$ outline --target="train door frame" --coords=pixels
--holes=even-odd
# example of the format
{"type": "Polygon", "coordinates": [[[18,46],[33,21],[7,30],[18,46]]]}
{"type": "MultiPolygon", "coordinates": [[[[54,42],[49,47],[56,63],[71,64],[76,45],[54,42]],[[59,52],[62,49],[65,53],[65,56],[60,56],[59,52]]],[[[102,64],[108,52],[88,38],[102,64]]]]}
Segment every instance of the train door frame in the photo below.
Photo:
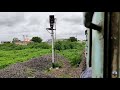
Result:
{"type": "Polygon", "coordinates": [[[119,61],[120,63],[119,59],[120,61],[120,54],[119,56],[120,52],[120,40],[119,42],[120,36],[120,25],[119,27],[120,23],[120,13],[116,12],[105,12],[105,20],[103,21],[105,21],[104,25],[105,23],[104,33],[105,31],[104,35],[105,33],[104,38],[105,39],[104,46],[104,78],[119,78],[120,76],[119,69],[120,65],[119,61]],[[113,69],[114,65],[117,71],[115,73],[116,77],[113,77],[114,73],[113,70],[114,72],[114,67],[113,69]],[[118,52],[116,54],[115,49],[118,48],[118,52]],[[114,44],[117,43],[117,45],[114,44]],[[114,62],[115,60],[115,64],[114,62]]]}
{"type": "Polygon", "coordinates": [[[110,51],[111,53],[110,47],[111,49],[111,42],[110,38],[111,30],[111,13],[109,12],[105,12],[104,19],[104,62],[103,75],[104,78],[111,78],[111,74],[112,70],[111,68],[112,64],[111,66],[112,63],[111,59],[111,55],[110,51]]]}
{"type": "Polygon", "coordinates": [[[112,68],[111,73],[111,77],[114,78],[119,78],[119,74],[120,76],[119,72],[119,68],[120,64],[119,65],[120,60],[119,62],[120,57],[119,59],[120,53],[119,55],[120,51],[120,41],[119,43],[120,37],[120,33],[119,35],[120,31],[120,12],[111,12],[111,23],[110,21],[111,25],[111,28],[110,26],[111,30],[111,34],[110,37],[111,35],[110,41],[111,39],[111,48],[110,46],[111,52],[111,70],[112,68]]]}
{"type": "MultiPolygon", "coordinates": [[[[114,21],[114,16],[112,16],[113,14],[113,12],[104,12],[104,56],[102,57],[104,57],[103,61],[104,59],[103,64],[103,78],[112,78],[112,65],[113,67],[112,63],[113,65],[113,59],[112,61],[113,57],[113,56],[115,53],[114,54],[112,47],[113,49],[114,45],[113,41],[114,39],[112,41],[111,37],[112,39],[112,33],[115,29],[115,32],[117,29],[119,34],[120,32],[120,26],[119,28],[120,22],[119,24],[120,20],[119,22],[120,18],[120,17],[119,15],[119,19],[117,23],[116,21],[114,25],[113,21],[114,23],[115,19],[114,21]],[[117,25],[116,24],[118,25],[116,29],[113,28],[117,25]]],[[[118,63],[120,62],[119,59],[120,55],[118,55],[118,53],[120,53],[120,46],[118,46],[119,51],[118,50],[117,56],[117,78],[120,77],[119,73],[119,69],[120,65],[118,63]]],[[[89,60],[89,66],[91,61],[92,60],[90,56],[89,58],[90,62],[89,60]]],[[[93,45],[88,44],[90,45],[89,48],[89,50],[92,46],[93,45]]],[[[93,32],[92,31],[89,27],[89,31],[93,32]]],[[[120,39],[120,37],[117,33],[119,39],[120,39]]],[[[120,41],[118,43],[118,45],[120,45],[120,41]]],[[[89,54],[91,54],[90,51],[89,54]]],[[[120,15],[120,13],[118,14],[120,15]]],[[[90,36],[92,36],[91,34],[90,36]]]]}
{"type": "Polygon", "coordinates": [[[103,56],[104,51],[101,50],[101,46],[105,44],[101,44],[105,42],[103,42],[104,39],[102,34],[103,34],[101,31],[102,28],[100,24],[101,23],[102,23],[102,21],[104,22],[101,15],[103,15],[102,13],[98,13],[99,17],[98,18],[100,17],[100,22],[99,24],[99,20],[98,22],[96,15],[97,15],[95,12],[95,15],[94,14],[94,12],[87,12],[85,13],[84,26],[89,29],[87,29],[89,33],[89,42],[88,46],[89,46],[88,50],[89,48],[88,52],[89,50],[88,54],[89,52],[88,56],[89,56],[87,60],[88,62],[89,60],[89,66],[92,67],[92,77],[103,77],[103,68],[102,70],[103,66],[103,56]],[[98,53],[96,57],[95,57],[91,54],[95,54],[93,53],[94,51],[96,56],[96,53],[98,52],[100,53],[98,53]],[[96,44],[97,46],[98,44],[98,50],[95,49],[96,46],[97,48],[96,44]],[[97,59],[98,54],[100,58],[98,59],[97,59]],[[99,66],[95,65],[98,64],[99,64],[99,66]],[[98,42],[96,43],[96,41],[100,41],[98,42]],[[99,32],[100,30],[101,34],[99,32]],[[92,16],[94,16],[96,16],[94,17],[92,16]],[[95,43],[93,43],[94,41],[95,43]],[[98,51],[102,51],[101,52],[98,51]],[[101,62],[100,64],[99,62],[101,62]],[[101,64],[102,64],[102,65],[101,67],[101,64]]]}
{"type": "Polygon", "coordinates": [[[90,33],[89,38],[90,38],[89,47],[89,55],[90,53],[89,58],[89,67],[92,67],[92,29],[90,27],[89,35],[90,33]]]}

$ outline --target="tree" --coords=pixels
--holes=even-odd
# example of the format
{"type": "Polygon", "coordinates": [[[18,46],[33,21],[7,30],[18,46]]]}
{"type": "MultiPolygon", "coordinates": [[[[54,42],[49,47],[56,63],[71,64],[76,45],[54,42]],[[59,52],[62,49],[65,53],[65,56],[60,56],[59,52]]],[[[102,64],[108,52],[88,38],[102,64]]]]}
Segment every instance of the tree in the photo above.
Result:
{"type": "Polygon", "coordinates": [[[77,41],[77,38],[73,37],[71,37],[68,39],[72,42],[77,41]]]}
{"type": "Polygon", "coordinates": [[[42,41],[43,40],[39,37],[33,37],[31,40],[31,41],[41,43],[42,41]]]}

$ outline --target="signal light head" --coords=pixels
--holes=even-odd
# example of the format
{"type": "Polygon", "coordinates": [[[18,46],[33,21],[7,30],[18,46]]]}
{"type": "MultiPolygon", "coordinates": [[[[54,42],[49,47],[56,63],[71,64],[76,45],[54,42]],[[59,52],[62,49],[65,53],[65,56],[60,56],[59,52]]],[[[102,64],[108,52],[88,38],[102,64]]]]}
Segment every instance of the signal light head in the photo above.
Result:
{"type": "Polygon", "coordinates": [[[54,17],[54,15],[50,15],[49,18],[49,22],[53,24],[55,20],[54,17]]]}

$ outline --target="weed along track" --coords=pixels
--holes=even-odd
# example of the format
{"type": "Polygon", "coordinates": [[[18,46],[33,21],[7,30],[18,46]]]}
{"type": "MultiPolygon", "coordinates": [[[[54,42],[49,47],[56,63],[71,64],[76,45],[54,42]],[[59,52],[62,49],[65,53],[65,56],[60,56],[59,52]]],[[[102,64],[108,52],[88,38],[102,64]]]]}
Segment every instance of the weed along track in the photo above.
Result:
{"type": "Polygon", "coordinates": [[[0,70],[0,78],[66,78],[79,77],[79,74],[73,75],[72,72],[75,74],[75,70],[78,70],[74,68],[74,70],[71,66],[68,60],[66,60],[63,56],[59,55],[56,55],[57,58],[55,63],[59,68],[50,69],[50,68],[52,65],[51,59],[51,55],[45,55],[38,58],[35,58],[25,62],[15,64],[11,65],[10,66],[0,70]]]}

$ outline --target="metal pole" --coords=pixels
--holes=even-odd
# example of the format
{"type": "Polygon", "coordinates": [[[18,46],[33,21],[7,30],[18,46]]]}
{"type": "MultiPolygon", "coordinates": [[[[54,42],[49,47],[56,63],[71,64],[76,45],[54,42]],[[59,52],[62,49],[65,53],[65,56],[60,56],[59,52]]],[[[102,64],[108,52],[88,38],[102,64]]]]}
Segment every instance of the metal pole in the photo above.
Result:
{"type": "Polygon", "coordinates": [[[56,17],[55,19],[55,42],[56,40],[56,17]]]}
{"type": "MultiPolygon", "coordinates": [[[[55,27],[55,34],[54,32],[55,35],[54,40],[54,44],[55,46],[56,38],[56,17],[55,19],[55,25],[54,23],[55,27]]],[[[54,59],[57,60],[57,54],[55,48],[54,49],[54,56],[55,54],[54,59]]]]}
{"type": "Polygon", "coordinates": [[[54,69],[54,33],[52,29],[51,31],[53,32],[51,33],[52,39],[52,65],[54,69]]]}
{"type": "MultiPolygon", "coordinates": [[[[54,23],[55,20],[54,15],[50,15],[50,28],[47,28],[47,30],[51,30],[52,43],[52,68],[54,68],[55,56],[54,41],[54,37],[55,38],[57,37],[55,36],[54,36],[54,31],[52,31],[56,29],[54,29],[53,30],[54,23]]],[[[56,28],[56,24],[55,27],[56,28]]],[[[55,34],[56,36],[56,32],[55,34]]]]}

